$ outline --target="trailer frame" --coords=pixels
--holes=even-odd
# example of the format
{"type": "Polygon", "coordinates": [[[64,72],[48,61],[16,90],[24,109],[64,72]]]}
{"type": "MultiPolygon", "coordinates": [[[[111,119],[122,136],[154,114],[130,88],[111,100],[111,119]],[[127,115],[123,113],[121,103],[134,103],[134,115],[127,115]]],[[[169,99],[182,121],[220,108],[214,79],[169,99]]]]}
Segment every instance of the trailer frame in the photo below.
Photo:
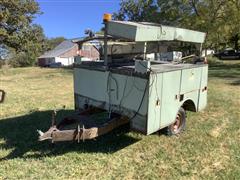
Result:
{"type": "Polygon", "coordinates": [[[99,108],[93,107],[90,108],[86,110],[75,112],[75,114],[68,116],[61,120],[57,125],[56,120],[57,111],[54,110],[52,113],[52,126],[45,133],[41,132],[43,131],[37,130],[40,136],[39,137],[39,141],[50,140],[51,140],[52,143],[56,142],[65,141],[76,141],[79,143],[80,141],[84,141],[87,139],[94,139],[111,131],[118,127],[119,127],[128,123],[129,123],[129,118],[115,113],[112,114],[110,118],[106,119],[105,123],[99,125],[93,123],[94,119],[93,118],[91,123],[90,120],[89,116],[92,114],[100,112],[104,112],[104,110],[99,108]],[[73,124],[77,124],[75,128],[73,129],[64,129],[68,126],[73,124]]]}

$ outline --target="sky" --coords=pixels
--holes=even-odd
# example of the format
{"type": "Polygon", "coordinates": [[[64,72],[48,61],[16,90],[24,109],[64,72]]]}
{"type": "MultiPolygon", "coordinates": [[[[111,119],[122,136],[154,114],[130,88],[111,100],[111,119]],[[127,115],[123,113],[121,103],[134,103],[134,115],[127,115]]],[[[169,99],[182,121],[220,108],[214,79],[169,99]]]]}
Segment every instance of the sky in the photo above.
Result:
{"type": "Polygon", "coordinates": [[[39,15],[35,18],[34,23],[39,24],[43,27],[45,35],[49,38],[57,37],[62,36],[69,39],[71,38],[75,38],[84,36],[84,30],[88,28],[92,29],[94,31],[98,31],[102,26],[102,18],[104,13],[112,13],[118,11],[119,7],[120,0],[36,0],[39,4],[41,10],[43,14],[39,15]]]}

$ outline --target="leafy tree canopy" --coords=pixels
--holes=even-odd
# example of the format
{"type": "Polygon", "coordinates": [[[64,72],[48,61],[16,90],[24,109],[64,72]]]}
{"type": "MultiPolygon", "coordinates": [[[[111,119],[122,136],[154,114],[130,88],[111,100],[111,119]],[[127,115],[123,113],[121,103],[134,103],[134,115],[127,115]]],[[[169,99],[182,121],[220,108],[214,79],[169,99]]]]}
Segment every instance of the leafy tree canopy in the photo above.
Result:
{"type": "Polygon", "coordinates": [[[14,54],[13,58],[14,60],[14,66],[29,66],[34,64],[36,60],[36,57],[42,53],[44,49],[45,45],[45,38],[43,30],[41,26],[31,23],[36,15],[41,14],[38,3],[33,0],[0,0],[0,44],[4,45],[5,48],[11,49],[12,54],[14,54]]]}
{"type": "Polygon", "coordinates": [[[5,44],[9,47],[16,49],[16,51],[21,51],[22,49],[22,44],[31,39],[28,35],[32,33],[31,30],[36,31],[36,27],[31,25],[33,19],[35,15],[40,13],[38,3],[33,0],[1,0],[0,7],[0,40],[1,44],[5,44]]]}
{"type": "Polygon", "coordinates": [[[65,40],[67,40],[63,37],[54,37],[56,38],[52,38],[46,39],[46,47],[47,45],[46,50],[52,50],[53,49],[58,45],[65,40]]]}

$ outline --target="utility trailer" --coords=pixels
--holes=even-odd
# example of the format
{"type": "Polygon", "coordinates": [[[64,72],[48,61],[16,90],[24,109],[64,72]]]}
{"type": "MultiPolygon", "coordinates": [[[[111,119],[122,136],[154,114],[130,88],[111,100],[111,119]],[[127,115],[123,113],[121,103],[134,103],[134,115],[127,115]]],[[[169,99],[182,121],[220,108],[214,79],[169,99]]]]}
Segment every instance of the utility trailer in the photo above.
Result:
{"type": "Polygon", "coordinates": [[[184,129],[186,118],[186,111],[192,111],[197,112],[203,110],[207,103],[207,90],[208,68],[208,64],[189,64],[178,62],[174,62],[168,63],[155,60],[145,60],[148,54],[167,51],[166,47],[170,46],[172,41],[175,44],[186,42],[189,43],[196,43],[201,53],[201,46],[205,39],[205,33],[179,28],[150,23],[142,22],[113,21],[106,18],[104,20],[105,28],[104,36],[88,37],[74,42],[78,43],[80,49],[82,44],[87,41],[96,40],[103,42],[102,49],[99,50],[104,57],[104,61],[94,62],[83,62],[74,64],[74,91],[75,107],[76,113],[71,116],[65,118],[57,124],[55,120],[56,111],[53,114],[52,121],[52,125],[48,131],[44,133],[39,131],[39,141],[50,139],[52,142],[63,141],[82,140],[95,138],[112,130],[124,124],[129,123],[131,129],[147,135],[152,134],[166,127],[168,134],[178,134],[184,129]]]}

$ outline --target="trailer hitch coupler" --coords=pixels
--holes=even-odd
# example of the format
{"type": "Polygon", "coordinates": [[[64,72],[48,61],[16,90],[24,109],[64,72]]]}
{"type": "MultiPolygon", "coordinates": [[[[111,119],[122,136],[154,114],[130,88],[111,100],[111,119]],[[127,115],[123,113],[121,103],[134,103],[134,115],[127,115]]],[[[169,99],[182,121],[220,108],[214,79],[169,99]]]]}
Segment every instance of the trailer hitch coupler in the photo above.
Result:
{"type": "Polygon", "coordinates": [[[44,134],[41,130],[37,130],[37,133],[40,135],[38,136],[43,136],[44,134]]]}

